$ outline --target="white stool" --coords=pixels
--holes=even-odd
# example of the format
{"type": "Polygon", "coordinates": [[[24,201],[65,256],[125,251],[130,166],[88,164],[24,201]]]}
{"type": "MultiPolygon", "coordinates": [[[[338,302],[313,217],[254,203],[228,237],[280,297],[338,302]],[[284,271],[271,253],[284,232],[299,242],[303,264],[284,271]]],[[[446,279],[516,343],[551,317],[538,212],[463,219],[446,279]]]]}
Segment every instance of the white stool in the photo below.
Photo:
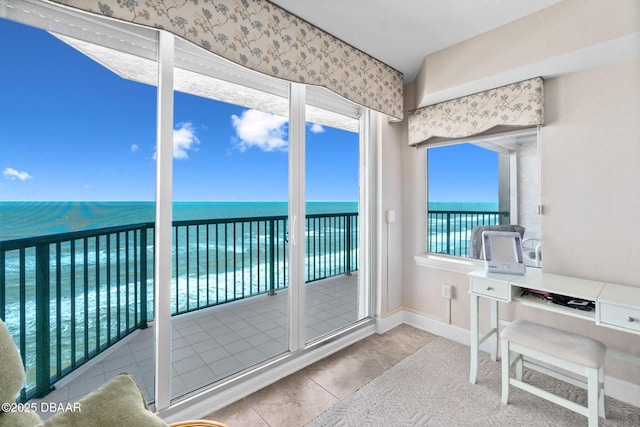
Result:
{"type": "Polygon", "coordinates": [[[515,320],[501,332],[502,352],[502,403],[508,403],[509,386],[512,385],[588,417],[589,427],[598,427],[598,416],[605,418],[604,403],[604,369],[603,364],[606,352],[606,345],[596,340],[557,329],[522,320],[515,320]],[[587,378],[588,406],[585,407],[522,381],[523,356],[527,356],[544,363],[549,364],[587,378]],[[516,378],[510,378],[510,351],[517,353],[514,362],[516,366],[516,378]]]}

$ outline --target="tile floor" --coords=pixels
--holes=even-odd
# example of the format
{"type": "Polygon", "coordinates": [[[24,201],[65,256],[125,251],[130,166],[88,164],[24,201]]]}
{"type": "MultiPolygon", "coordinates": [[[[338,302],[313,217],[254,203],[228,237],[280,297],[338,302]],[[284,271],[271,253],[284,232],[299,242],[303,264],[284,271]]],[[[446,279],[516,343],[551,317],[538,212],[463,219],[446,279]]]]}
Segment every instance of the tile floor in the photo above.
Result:
{"type": "Polygon", "coordinates": [[[436,336],[407,325],[401,325],[382,335],[372,335],[347,348],[250,395],[228,406],[205,417],[205,418],[225,423],[231,427],[284,427],[295,427],[304,425],[384,372],[437,337],[436,336]]]}
{"type": "MultiPolygon", "coordinates": [[[[273,296],[263,295],[203,310],[174,317],[172,335],[172,398],[178,397],[288,351],[288,293],[285,289],[273,296]]],[[[153,326],[132,334],[56,384],[56,389],[40,401],[60,403],[74,402],[121,372],[127,371],[132,373],[149,401],[153,399],[154,381],[153,353],[154,349],[153,326]]],[[[307,336],[309,341],[357,321],[357,273],[349,276],[339,276],[307,284],[307,336]]]]}

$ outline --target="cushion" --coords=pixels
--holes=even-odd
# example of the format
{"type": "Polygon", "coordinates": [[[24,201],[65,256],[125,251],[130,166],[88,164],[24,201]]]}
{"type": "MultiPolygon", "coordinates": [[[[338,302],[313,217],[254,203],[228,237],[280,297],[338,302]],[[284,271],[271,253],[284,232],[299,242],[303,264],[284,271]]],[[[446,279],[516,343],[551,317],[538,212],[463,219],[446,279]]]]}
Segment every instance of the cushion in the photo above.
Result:
{"type": "Polygon", "coordinates": [[[4,323],[0,319],[0,354],[2,358],[0,365],[0,403],[14,403],[18,394],[24,385],[25,379],[25,373],[20,354],[11,336],[4,323]]]}
{"type": "Polygon", "coordinates": [[[41,422],[40,418],[36,412],[24,411],[14,411],[12,412],[0,412],[0,427],[33,427],[37,425],[41,422]]]}
{"type": "Polygon", "coordinates": [[[137,427],[156,426],[166,427],[168,425],[163,420],[149,410],[143,395],[131,374],[127,373],[122,373],[113,378],[103,385],[80,400],[76,404],[77,410],[70,410],[57,413],[39,425],[43,427],[68,426],[90,426],[99,425],[103,427],[118,426],[133,426],[137,427]]]}
{"type": "Polygon", "coordinates": [[[501,332],[501,338],[514,343],[584,366],[597,369],[603,364],[606,353],[606,346],[601,342],[591,338],[554,328],[523,320],[515,320],[501,332]]]}

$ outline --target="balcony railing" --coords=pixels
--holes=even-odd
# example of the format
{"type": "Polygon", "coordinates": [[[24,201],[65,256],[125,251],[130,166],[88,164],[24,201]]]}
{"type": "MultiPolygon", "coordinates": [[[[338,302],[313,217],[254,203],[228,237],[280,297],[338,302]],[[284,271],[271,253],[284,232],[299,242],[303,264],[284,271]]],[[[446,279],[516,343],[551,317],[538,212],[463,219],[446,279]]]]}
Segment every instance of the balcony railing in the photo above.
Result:
{"type": "MultiPolygon", "coordinates": [[[[27,373],[26,385],[20,396],[21,400],[47,395],[53,384],[138,328],[145,328],[153,316],[153,262],[155,254],[153,223],[136,224],[0,242],[0,313],[20,350],[27,373]]],[[[271,294],[288,287],[288,253],[287,216],[179,221],[173,222],[172,316],[260,294],[271,294]]],[[[310,282],[341,274],[347,274],[358,269],[358,213],[307,215],[306,222],[306,281],[310,282]]]]}
{"type": "Polygon", "coordinates": [[[434,253],[438,253],[450,255],[467,257],[468,255],[472,228],[475,226],[490,225],[496,225],[508,223],[510,215],[508,211],[449,211],[431,210],[428,214],[428,251],[434,253]]]}

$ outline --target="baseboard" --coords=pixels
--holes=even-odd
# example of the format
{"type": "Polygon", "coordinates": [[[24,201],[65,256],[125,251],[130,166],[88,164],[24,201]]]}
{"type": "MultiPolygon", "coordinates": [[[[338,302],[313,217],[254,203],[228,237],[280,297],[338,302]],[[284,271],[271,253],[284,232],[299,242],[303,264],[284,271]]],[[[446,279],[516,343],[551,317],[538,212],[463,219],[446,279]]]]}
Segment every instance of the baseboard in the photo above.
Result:
{"type": "Polygon", "coordinates": [[[614,377],[606,376],[605,374],[605,395],[626,403],[634,406],[638,406],[638,402],[640,402],[640,385],[631,383],[614,377]]]}
{"type": "Polygon", "coordinates": [[[404,323],[417,328],[428,332],[468,346],[470,345],[470,334],[468,330],[452,325],[416,312],[404,309],[403,314],[404,323]]]}
{"type": "Polygon", "coordinates": [[[383,317],[376,317],[376,333],[381,334],[385,333],[394,328],[404,323],[404,311],[401,307],[387,314],[383,317]]]}
{"type": "MultiPolygon", "coordinates": [[[[468,346],[470,345],[470,331],[440,321],[429,317],[423,314],[405,309],[401,311],[404,322],[409,325],[428,332],[468,346]]],[[[605,376],[605,395],[636,407],[640,401],[640,385],[609,376],[605,376]]],[[[480,346],[481,351],[489,352],[489,342],[487,341],[480,346]]],[[[398,312],[393,314],[398,317],[398,312]]]]}

